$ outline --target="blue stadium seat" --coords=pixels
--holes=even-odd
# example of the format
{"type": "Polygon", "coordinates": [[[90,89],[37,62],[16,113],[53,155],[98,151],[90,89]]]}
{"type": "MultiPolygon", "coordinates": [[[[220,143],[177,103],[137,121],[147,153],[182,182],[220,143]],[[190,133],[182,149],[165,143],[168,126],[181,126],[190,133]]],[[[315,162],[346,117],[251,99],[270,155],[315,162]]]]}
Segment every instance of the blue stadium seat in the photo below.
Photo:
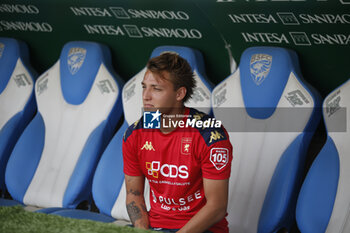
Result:
{"type": "Polygon", "coordinates": [[[325,144],[311,166],[303,184],[298,199],[296,213],[297,224],[302,233],[312,233],[316,232],[321,233],[332,233],[336,232],[341,233],[345,233],[350,232],[349,216],[350,196],[350,185],[349,181],[350,175],[350,104],[350,79],[330,93],[325,99],[323,103],[323,115],[327,132],[327,139],[325,144]]]}
{"type": "MultiPolygon", "coordinates": [[[[96,204],[100,211],[100,215],[91,212],[91,214],[75,210],[64,210],[53,213],[55,214],[68,217],[89,219],[106,222],[111,222],[117,220],[129,220],[125,204],[126,194],[124,180],[122,150],[122,140],[124,133],[127,128],[141,117],[142,111],[142,88],[141,83],[147,68],[145,68],[129,80],[125,85],[123,89],[123,103],[125,120],[122,126],[117,132],[103,154],[96,170],[93,182],[93,197],[96,204]]],[[[162,46],[154,49],[151,56],[154,57],[166,51],[176,52],[188,61],[194,72],[197,85],[194,97],[186,105],[192,107],[196,107],[205,110],[209,113],[211,111],[210,100],[212,85],[205,76],[204,64],[202,56],[200,52],[186,47],[168,46],[162,46]]],[[[146,182],[145,193],[146,206],[149,208],[149,186],[146,182]]]]}
{"type": "Polygon", "coordinates": [[[72,208],[87,200],[91,200],[92,179],[96,167],[102,153],[116,129],[117,124],[122,115],[121,90],[123,83],[113,72],[110,51],[106,46],[92,42],[75,41],[67,43],[63,48],[59,59],[52,67],[39,77],[35,84],[35,89],[38,111],[34,118],[22,134],[12,153],[7,165],[5,179],[9,191],[14,200],[26,205],[49,208],[49,207],[72,208]]]}
{"type": "Polygon", "coordinates": [[[11,153],[16,142],[26,126],[34,116],[36,109],[34,94],[34,81],[36,77],[36,72],[31,68],[29,60],[29,54],[27,45],[23,42],[12,38],[8,38],[0,37],[0,192],[5,193],[6,191],[5,178],[5,168],[11,153]]]}
{"type": "Polygon", "coordinates": [[[302,80],[296,53],[287,49],[275,47],[252,47],[245,50],[241,57],[239,68],[215,88],[212,95],[213,110],[215,118],[222,121],[229,134],[233,149],[233,158],[229,190],[228,219],[230,232],[239,233],[260,233],[275,232],[284,228],[289,229],[293,222],[296,201],[301,182],[305,160],[309,143],[320,119],[320,97],[315,90],[302,80]]]}

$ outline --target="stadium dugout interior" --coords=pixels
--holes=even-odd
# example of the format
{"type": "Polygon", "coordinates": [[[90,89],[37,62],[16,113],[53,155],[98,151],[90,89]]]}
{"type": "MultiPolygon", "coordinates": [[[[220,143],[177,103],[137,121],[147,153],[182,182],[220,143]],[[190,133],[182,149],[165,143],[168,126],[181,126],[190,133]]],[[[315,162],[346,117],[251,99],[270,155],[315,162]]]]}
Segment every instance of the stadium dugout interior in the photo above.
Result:
{"type": "MultiPolygon", "coordinates": [[[[84,219],[90,219],[104,222],[125,221],[130,221],[125,205],[126,197],[123,168],[122,145],[122,140],[125,130],[142,116],[142,88],[141,83],[147,68],[144,68],[127,82],[123,89],[123,104],[125,120],[123,124],[113,138],[104,152],[96,170],[94,177],[92,190],[93,198],[100,213],[81,210],[62,210],[52,213],[62,216],[84,219]]],[[[197,85],[194,91],[194,96],[186,102],[186,106],[198,108],[209,113],[211,112],[211,101],[210,97],[213,86],[206,76],[204,66],[204,60],[202,55],[199,51],[187,47],[175,46],[161,46],[154,49],[150,57],[154,57],[159,55],[164,52],[175,52],[188,61],[193,71],[197,85]]],[[[146,182],[144,194],[147,208],[150,208],[149,199],[150,192],[148,183],[146,182]]]]}
{"type": "Polygon", "coordinates": [[[33,117],[36,110],[36,106],[34,96],[34,81],[36,77],[36,73],[31,66],[29,60],[29,54],[27,45],[23,42],[15,39],[10,38],[0,37],[0,192],[4,198],[7,190],[5,183],[5,168],[13,148],[19,137],[28,123],[33,117]]]}
{"type": "MultiPolygon", "coordinates": [[[[121,89],[123,84],[120,78],[116,75],[111,67],[111,56],[108,47],[94,42],[74,41],[64,44],[59,60],[36,80],[35,87],[35,94],[38,111],[34,118],[25,129],[15,146],[7,164],[5,175],[5,180],[8,190],[15,202],[24,205],[45,208],[75,208],[80,204],[86,201],[91,202],[91,194],[92,178],[97,164],[103,151],[114,133],[118,122],[122,115],[121,89]]],[[[2,198],[0,205],[6,205],[10,201],[2,198]]]]}
{"type": "Polygon", "coordinates": [[[283,229],[290,229],[293,223],[297,195],[301,184],[308,146],[320,118],[320,96],[314,89],[303,80],[299,68],[298,59],[295,52],[287,49],[276,47],[250,47],[243,52],[238,69],[231,75],[214,88],[212,96],[214,117],[222,122],[229,134],[233,149],[233,158],[229,189],[228,219],[230,232],[251,232],[276,232],[283,229]]]}
{"type": "Polygon", "coordinates": [[[349,215],[350,193],[350,186],[349,182],[350,172],[350,159],[349,155],[350,147],[350,79],[343,84],[328,95],[323,102],[323,116],[327,131],[327,139],[325,144],[313,163],[307,175],[303,184],[298,198],[296,216],[298,227],[302,233],[321,232],[331,233],[334,232],[350,232],[349,215]]]}

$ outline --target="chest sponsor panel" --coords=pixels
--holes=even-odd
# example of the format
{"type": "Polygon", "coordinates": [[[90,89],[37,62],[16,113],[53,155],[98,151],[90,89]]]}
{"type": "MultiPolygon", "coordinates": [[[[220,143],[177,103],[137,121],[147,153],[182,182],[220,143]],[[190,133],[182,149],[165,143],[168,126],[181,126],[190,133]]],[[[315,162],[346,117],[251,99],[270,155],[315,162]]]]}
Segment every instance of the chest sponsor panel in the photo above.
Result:
{"type": "Polygon", "coordinates": [[[151,202],[154,208],[159,208],[163,210],[170,211],[175,211],[177,212],[194,210],[193,209],[204,200],[204,192],[200,190],[198,190],[194,192],[188,192],[178,195],[175,196],[175,194],[172,196],[160,195],[155,192],[156,191],[151,190],[151,202]]]}

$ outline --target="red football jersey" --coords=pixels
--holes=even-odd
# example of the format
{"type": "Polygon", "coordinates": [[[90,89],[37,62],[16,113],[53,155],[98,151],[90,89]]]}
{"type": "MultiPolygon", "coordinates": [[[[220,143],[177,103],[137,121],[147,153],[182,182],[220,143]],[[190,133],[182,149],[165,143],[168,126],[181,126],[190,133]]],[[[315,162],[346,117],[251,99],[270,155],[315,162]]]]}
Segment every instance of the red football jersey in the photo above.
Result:
{"type": "MultiPolygon", "coordinates": [[[[124,173],[130,176],[145,176],[149,181],[151,193],[150,198],[151,208],[149,212],[149,219],[151,227],[161,228],[178,229],[185,225],[206,203],[202,178],[213,179],[228,179],[230,175],[232,155],[232,148],[226,131],[223,127],[219,128],[192,127],[192,126],[182,128],[178,127],[170,133],[164,134],[158,129],[145,129],[143,126],[143,117],[139,121],[129,127],[125,134],[123,142],[124,173]]],[[[200,120],[204,121],[210,117],[193,109],[186,108],[186,111],[184,120],[200,120]]],[[[228,224],[225,218],[209,229],[210,231],[219,233],[228,232],[228,224]]]]}

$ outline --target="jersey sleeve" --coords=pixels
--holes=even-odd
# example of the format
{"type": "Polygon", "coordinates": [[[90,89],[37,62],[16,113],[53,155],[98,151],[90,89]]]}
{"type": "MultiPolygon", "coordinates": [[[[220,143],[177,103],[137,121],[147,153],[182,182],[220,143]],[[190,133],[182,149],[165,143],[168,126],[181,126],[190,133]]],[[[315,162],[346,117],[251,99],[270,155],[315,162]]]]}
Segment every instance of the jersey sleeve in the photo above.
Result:
{"type": "Polygon", "coordinates": [[[124,136],[122,148],[123,155],[124,169],[124,174],[131,176],[143,176],[143,174],[139,164],[139,162],[137,150],[137,137],[136,132],[131,133],[129,132],[130,128],[126,131],[125,135],[130,134],[132,135],[124,136]]]}
{"type": "Polygon", "coordinates": [[[232,153],[232,146],[229,140],[229,137],[225,129],[218,131],[211,131],[207,140],[202,147],[201,158],[201,163],[203,178],[210,179],[218,180],[229,179],[231,171],[232,153]]]}

